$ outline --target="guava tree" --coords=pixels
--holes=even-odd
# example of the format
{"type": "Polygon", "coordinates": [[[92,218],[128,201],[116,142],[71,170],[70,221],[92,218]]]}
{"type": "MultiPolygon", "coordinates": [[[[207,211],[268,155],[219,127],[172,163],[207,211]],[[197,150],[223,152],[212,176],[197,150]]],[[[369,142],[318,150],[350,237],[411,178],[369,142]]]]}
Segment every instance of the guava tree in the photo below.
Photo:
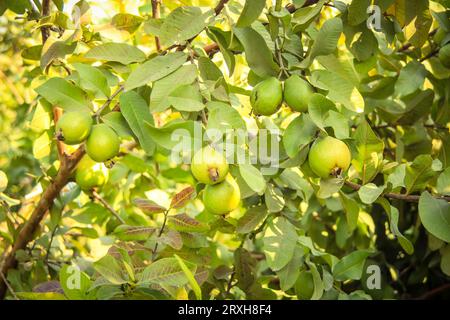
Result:
{"type": "Polygon", "coordinates": [[[441,295],[450,287],[450,133],[450,2],[421,0],[297,0],[111,1],[82,0],[74,4],[60,0],[9,0],[0,2],[1,69],[0,74],[0,298],[17,299],[370,299],[429,298],[441,295]]]}

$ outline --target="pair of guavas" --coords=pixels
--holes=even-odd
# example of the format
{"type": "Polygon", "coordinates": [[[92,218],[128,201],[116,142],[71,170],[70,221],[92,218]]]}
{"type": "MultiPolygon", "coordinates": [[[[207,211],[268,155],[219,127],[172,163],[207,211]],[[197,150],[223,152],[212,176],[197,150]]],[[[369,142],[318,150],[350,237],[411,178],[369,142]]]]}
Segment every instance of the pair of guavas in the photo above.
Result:
{"type": "Polygon", "coordinates": [[[256,115],[262,115],[269,116],[276,113],[283,101],[284,100],[289,107],[295,111],[302,112],[306,112],[308,109],[308,104],[310,99],[314,92],[313,88],[308,82],[297,75],[291,75],[284,83],[284,89],[281,82],[276,77],[271,77],[262,81],[256,85],[252,91],[250,99],[253,111],[256,115]]]}
{"type": "Polygon", "coordinates": [[[109,175],[108,170],[103,162],[111,159],[119,153],[120,145],[120,139],[113,129],[102,123],[94,125],[92,117],[89,113],[80,111],[71,111],[63,114],[57,123],[56,128],[56,134],[58,139],[69,145],[75,145],[86,141],[86,154],[80,162],[77,167],[75,179],[78,185],[84,190],[88,190],[103,185],[107,182],[109,175]]]}
{"type": "Polygon", "coordinates": [[[231,212],[239,206],[241,196],[239,186],[229,172],[229,166],[224,155],[211,147],[207,146],[198,150],[193,156],[191,164],[191,171],[194,177],[200,182],[206,184],[203,195],[203,202],[206,209],[211,213],[221,215],[231,212]]]}

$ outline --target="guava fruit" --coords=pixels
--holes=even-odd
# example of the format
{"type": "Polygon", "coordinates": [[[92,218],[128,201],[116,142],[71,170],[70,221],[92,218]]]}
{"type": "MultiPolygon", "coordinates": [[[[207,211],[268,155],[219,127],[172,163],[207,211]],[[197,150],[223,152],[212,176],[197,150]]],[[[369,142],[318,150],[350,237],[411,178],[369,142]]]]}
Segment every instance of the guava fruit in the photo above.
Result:
{"type": "Polygon", "coordinates": [[[253,88],[251,95],[250,100],[253,110],[256,115],[262,115],[269,116],[277,112],[282,102],[283,98],[283,91],[281,82],[275,77],[271,77],[260,82],[253,88]]]}
{"type": "Polygon", "coordinates": [[[81,189],[86,191],[91,189],[95,187],[100,187],[107,183],[109,176],[109,171],[103,163],[96,162],[87,155],[85,155],[80,161],[77,167],[75,175],[75,182],[79,185],[81,189]]]}
{"type": "Polygon", "coordinates": [[[194,155],[192,159],[191,166],[191,171],[194,176],[199,182],[207,184],[216,184],[223,181],[228,173],[229,167],[225,157],[219,152],[210,146],[206,146],[197,151],[194,155]]]}
{"type": "Polygon", "coordinates": [[[94,125],[88,138],[86,144],[86,150],[88,155],[95,161],[99,162],[103,162],[108,160],[114,157],[119,153],[120,145],[120,140],[118,136],[115,131],[105,124],[98,124],[94,125]]]}
{"type": "Polygon", "coordinates": [[[320,138],[314,143],[309,152],[308,158],[308,162],[311,169],[315,174],[322,178],[330,178],[338,176],[348,169],[351,161],[351,154],[347,145],[343,142],[333,137],[328,136],[324,138],[320,138]]]}
{"type": "Polygon", "coordinates": [[[204,191],[203,198],[203,202],[206,210],[213,214],[222,215],[228,213],[232,211],[238,207],[240,202],[240,190],[238,185],[234,178],[228,173],[224,181],[214,185],[207,185],[204,191]]]}
{"type": "Polygon", "coordinates": [[[300,112],[308,112],[308,104],[311,97],[314,93],[312,86],[308,82],[297,75],[292,75],[285,81],[284,86],[284,99],[286,103],[292,110],[300,112]]]}
{"type": "Polygon", "coordinates": [[[71,111],[63,114],[59,120],[56,125],[56,134],[58,139],[69,145],[74,145],[79,144],[85,140],[86,140],[90,133],[92,126],[92,118],[90,114],[85,112],[75,111],[71,111]]]}

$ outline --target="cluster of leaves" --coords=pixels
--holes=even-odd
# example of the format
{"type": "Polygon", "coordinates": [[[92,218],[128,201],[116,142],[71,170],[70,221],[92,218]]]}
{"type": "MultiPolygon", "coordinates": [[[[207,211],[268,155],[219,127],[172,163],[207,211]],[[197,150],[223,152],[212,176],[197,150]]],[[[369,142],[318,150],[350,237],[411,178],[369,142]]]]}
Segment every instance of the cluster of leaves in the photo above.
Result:
{"type": "MultiPolygon", "coordinates": [[[[176,0],[162,4],[161,18],[152,18],[150,3],[139,7],[139,16],[123,12],[116,14],[101,32],[91,18],[89,1],[80,0],[67,15],[63,1],[53,1],[55,8],[49,16],[40,17],[41,4],[37,1],[8,1],[0,6],[9,20],[19,13],[24,20],[38,19],[33,28],[51,27],[51,37],[44,43],[7,49],[20,50],[26,84],[38,94],[37,103],[29,103],[34,113],[26,120],[36,136],[31,148],[34,158],[28,166],[36,173],[34,195],[51,184],[60,165],[55,147],[53,113],[55,105],[65,111],[95,112],[108,101],[107,107],[99,114],[100,120],[114,129],[123,141],[122,152],[111,169],[111,179],[101,191],[103,202],[97,203],[71,181],[59,195],[33,244],[16,254],[20,266],[6,275],[17,296],[27,298],[111,299],[124,298],[159,299],[208,298],[287,299],[302,297],[300,272],[308,270],[313,279],[312,299],[376,299],[418,296],[447,282],[450,274],[450,147],[449,128],[450,71],[439,58],[439,50],[450,41],[450,5],[448,1],[362,0],[328,2],[296,0],[289,4],[278,1],[275,7],[268,6],[265,0],[221,1],[218,7],[181,6],[176,0]],[[197,196],[204,187],[195,183],[187,165],[174,166],[169,157],[177,142],[172,140],[172,132],[184,128],[194,147],[198,122],[202,121],[202,129],[217,129],[226,141],[228,129],[257,130],[244,149],[257,140],[259,130],[279,131],[280,164],[276,173],[267,174],[262,159],[253,164],[232,165],[230,169],[241,189],[242,207],[223,217],[206,212],[197,196]],[[272,75],[282,80],[296,73],[309,81],[319,93],[310,101],[307,113],[295,113],[285,106],[273,117],[250,116],[249,89],[272,75]],[[311,143],[320,135],[330,135],[346,142],[352,152],[352,165],[343,178],[319,179],[312,173],[306,160],[311,143]],[[381,267],[381,288],[367,288],[367,265],[381,267]],[[63,264],[72,263],[82,267],[77,287],[67,285],[78,274],[63,264]],[[382,14],[374,16],[372,28],[367,26],[369,5],[375,4],[382,14]],[[33,286],[59,276],[60,285],[50,282],[33,286]]],[[[25,197],[20,206],[12,198],[0,213],[0,235],[5,241],[4,248],[15,241],[17,226],[25,222],[31,208],[25,197]]],[[[17,182],[10,161],[0,167],[17,182]]],[[[0,191],[10,192],[16,194],[14,187],[3,188],[0,182],[0,191]]]]}

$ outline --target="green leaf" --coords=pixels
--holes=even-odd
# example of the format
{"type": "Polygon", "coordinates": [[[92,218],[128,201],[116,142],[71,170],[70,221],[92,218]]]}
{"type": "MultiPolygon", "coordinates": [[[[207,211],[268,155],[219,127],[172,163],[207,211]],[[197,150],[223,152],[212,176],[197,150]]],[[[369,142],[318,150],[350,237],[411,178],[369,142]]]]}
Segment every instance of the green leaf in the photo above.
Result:
{"type": "Polygon", "coordinates": [[[111,23],[116,29],[126,31],[130,33],[132,33],[136,31],[144,20],[143,18],[138,16],[126,13],[118,13],[112,18],[111,23]]]}
{"type": "Polygon", "coordinates": [[[125,241],[143,241],[147,240],[150,236],[156,232],[156,230],[154,227],[136,226],[122,225],[120,225],[114,229],[114,235],[119,239],[125,241]]]}
{"type": "Polygon", "coordinates": [[[55,292],[16,292],[17,297],[24,300],[67,300],[65,296],[63,294],[55,292]]]}
{"type": "Polygon", "coordinates": [[[3,192],[6,188],[8,184],[8,178],[6,174],[1,170],[0,171],[0,192],[3,192]]]}
{"type": "Polygon", "coordinates": [[[173,216],[169,216],[167,221],[169,228],[181,232],[197,232],[201,233],[209,231],[209,225],[199,221],[183,213],[184,214],[178,214],[173,216]]]}
{"type": "Polygon", "coordinates": [[[55,77],[56,78],[51,78],[34,90],[43,97],[53,105],[60,107],[67,111],[79,111],[90,112],[90,103],[87,99],[86,94],[81,89],[70,82],[66,80],[61,78],[55,77]]]}
{"type": "Polygon", "coordinates": [[[40,62],[41,69],[45,70],[47,66],[51,63],[56,59],[63,58],[67,55],[73,53],[77,46],[77,42],[69,43],[65,41],[56,41],[50,45],[47,50],[43,53],[41,57],[40,62]]]}
{"type": "Polygon", "coordinates": [[[236,129],[240,129],[245,130],[246,126],[245,122],[237,110],[230,105],[222,102],[217,102],[213,101],[207,103],[208,115],[208,119],[207,130],[218,130],[224,134],[229,130],[236,129]]]}
{"type": "Polygon", "coordinates": [[[364,185],[358,190],[358,194],[362,202],[366,204],[371,204],[377,200],[383,192],[385,188],[386,187],[382,186],[379,187],[372,183],[367,183],[369,184],[364,185]]]}
{"type": "MultiPolygon", "coordinates": [[[[186,277],[185,273],[176,258],[164,258],[154,262],[144,269],[144,270],[140,276],[139,281],[139,285],[152,283],[157,284],[163,286],[171,286],[180,287],[188,283],[189,279],[186,277]]],[[[190,273],[195,273],[197,266],[191,263],[186,263],[187,268],[192,272],[190,273]]]]}
{"type": "Polygon", "coordinates": [[[174,10],[165,18],[160,30],[159,34],[161,41],[164,46],[168,46],[174,44],[180,44],[198,34],[214,21],[214,11],[211,9],[204,10],[204,8],[187,6],[185,7],[179,7],[174,10]]]}
{"type": "Polygon", "coordinates": [[[264,78],[277,75],[279,71],[279,66],[274,62],[273,56],[264,39],[259,33],[250,27],[246,27],[244,28],[235,28],[233,29],[236,36],[243,45],[247,62],[250,68],[260,77],[264,78]]]}
{"type": "Polygon", "coordinates": [[[436,237],[450,244],[450,205],[447,201],[433,198],[427,191],[422,193],[419,202],[419,213],[421,221],[426,230],[436,237]]]}
{"type": "Polygon", "coordinates": [[[93,264],[94,269],[99,273],[112,284],[119,285],[126,283],[128,281],[124,277],[121,267],[118,262],[112,255],[107,255],[95,262],[93,264]]]}
{"type": "Polygon", "coordinates": [[[263,240],[264,244],[264,253],[266,257],[267,265],[274,271],[278,271],[287,265],[291,260],[294,254],[297,240],[297,234],[294,226],[286,219],[282,217],[278,217],[271,222],[265,232],[263,240]]]}
{"type": "Polygon", "coordinates": [[[405,67],[401,69],[400,74],[396,83],[395,88],[396,93],[401,96],[405,96],[414,92],[422,87],[424,83],[425,78],[427,74],[427,71],[423,65],[419,62],[415,61],[410,61],[405,67]]]}
{"type": "Polygon", "coordinates": [[[347,17],[349,26],[350,25],[355,26],[367,20],[368,18],[367,10],[371,3],[371,0],[353,0],[349,6],[348,9],[348,17],[347,17]]]}
{"type": "Polygon", "coordinates": [[[315,86],[328,91],[327,97],[331,100],[340,103],[353,112],[360,113],[364,112],[365,104],[363,97],[354,83],[348,79],[343,77],[337,73],[326,70],[316,70],[312,72],[311,83],[315,86]]]}
{"type": "Polygon", "coordinates": [[[332,53],[336,50],[337,44],[343,30],[343,24],[340,18],[336,17],[325,21],[318,33],[313,44],[310,52],[306,59],[300,63],[299,68],[307,68],[313,61],[316,57],[324,55],[328,55],[332,53]]]}
{"type": "Polygon", "coordinates": [[[433,178],[437,173],[432,169],[433,158],[429,155],[424,154],[416,157],[411,165],[408,165],[406,168],[405,185],[407,194],[425,189],[426,186],[432,177],[433,178]]]}
{"type": "Polygon", "coordinates": [[[354,133],[353,136],[356,142],[357,150],[357,154],[351,162],[359,174],[364,184],[370,181],[376,174],[381,163],[382,157],[382,153],[384,149],[384,142],[376,136],[367,121],[363,120],[354,133]]]}
{"type": "Polygon", "coordinates": [[[280,280],[280,286],[281,290],[286,291],[293,287],[299,275],[301,270],[301,266],[303,265],[304,261],[304,252],[300,247],[296,247],[294,254],[292,258],[288,263],[288,264],[278,271],[277,274],[280,280]]]}
{"type": "Polygon", "coordinates": [[[176,52],[174,53],[170,53],[164,56],[158,56],[152,59],[147,61],[141,65],[137,66],[127,79],[125,83],[125,90],[128,91],[133,89],[147,84],[158,80],[170,74],[175,71],[185,63],[187,58],[186,54],[182,52],[176,52]]]}
{"type": "Polygon", "coordinates": [[[108,85],[106,76],[99,69],[86,64],[78,63],[73,64],[79,75],[80,79],[80,84],[82,88],[88,91],[96,93],[101,93],[104,98],[108,98],[110,94],[110,89],[108,85]]]}
{"type": "Polygon", "coordinates": [[[324,289],[324,285],[316,266],[316,265],[308,261],[307,262],[307,263],[309,267],[312,274],[314,286],[314,289],[313,294],[310,300],[318,300],[322,297],[324,289]]]}
{"type": "Polygon", "coordinates": [[[317,193],[317,197],[321,198],[322,199],[326,199],[332,197],[335,193],[339,192],[344,184],[344,179],[340,178],[332,178],[330,179],[321,179],[320,182],[320,187],[317,193]]]}
{"type": "Polygon", "coordinates": [[[450,167],[443,172],[439,175],[437,182],[436,189],[437,187],[437,192],[442,195],[450,195],[450,167]]]}
{"type": "Polygon", "coordinates": [[[361,278],[366,258],[373,253],[366,250],[359,250],[351,253],[343,258],[334,266],[333,271],[333,275],[336,280],[341,281],[350,279],[354,280],[358,280],[361,278]]]}
{"type": "Polygon", "coordinates": [[[198,86],[194,85],[187,85],[180,86],[171,92],[167,99],[168,103],[178,111],[192,112],[196,112],[200,111],[206,107],[203,103],[203,98],[199,91],[198,86]]]}
{"type": "Polygon", "coordinates": [[[155,148],[155,144],[148,133],[149,128],[145,123],[153,123],[153,117],[150,112],[148,106],[146,102],[140,95],[133,91],[123,93],[120,97],[121,112],[133,132],[137,137],[140,144],[147,154],[148,155],[153,155],[155,148]]]}
{"type": "Polygon", "coordinates": [[[193,274],[186,264],[179,256],[175,255],[174,256],[180,266],[188,280],[189,283],[192,289],[193,290],[197,300],[202,300],[202,296],[201,289],[199,285],[195,279],[193,274]]]}
{"type": "Polygon", "coordinates": [[[145,60],[146,56],[141,50],[134,46],[129,45],[124,43],[116,43],[113,42],[101,44],[91,49],[85,54],[85,58],[99,60],[112,61],[121,63],[127,65],[136,62],[141,62],[145,60]]]}
{"type": "Polygon", "coordinates": [[[398,227],[399,219],[399,212],[397,208],[391,205],[387,199],[379,199],[378,202],[382,205],[386,212],[389,218],[391,232],[397,237],[400,244],[405,251],[407,253],[411,255],[414,251],[414,247],[410,241],[401,233],[398,227]]]}
{"type": "Polygon", "coordinates": [[[392,184],[392,188],[394,189],[400,187],[405,187],[406,166],[406,165],[407,164],[399,164],[394,170],[388,177],[387,182],[392,184]]]}
{"type": "Polygon", "coordinates": [[[265,220],[269,213],[265,206],[255,206],[257,207],[252,207],[247,210],[243,217],[238,220],[236,228],[236,232],[242,234],[246,234],[252,232],[265,220]]]}
{"type": "Polygon", "coordinates": [[[262,174],[257,168],[250,164],[249,164],[244,163],[239,165],[239,171],[242,177],[247,184],[251,189],[259,194],[263,194],[266,188],[266,182],[262,174]]]}
{"type": "Polygon", "coordinates": [[[242,11],[236,24],[237,27],[247,27],[251,25],[253,21],[254,21],[259,17],[263,10],[265,6],[266,2],[265,0],[246,0],[245,5],[242,11]]]}
{"type": "Polygon", "coordinates": [[[51,151],[52,139],[50,135],[49,131],[46,131],[34,141],[33,146],[33,156],[38,160],[46,157],[50,155],[51,151]]]}
{"type": "Polygon", "coordinates": [[[448,276],[450,276],[450,245],[448,245],[441,249],[441,259],[440,266],[442,271],[448,276]]]}
{"type": "Polygon", "coordinates": [[[272,184],[268,184],[264,195],[265,197],[265,203],[269,212],[274,213],[279,212],[284,208],[285,204],[285,200],[282,192],[278,187],[274,187],[272,184]]]}
{"type": "Polygon", "coordinates": [[[308,106],[308,111],[311,119],[315,124],[319,128],[323,130],[326,125],[326,120],[328,117],[330,110],[336,110],[334,103],[321,94],[315,92],[310,99],[308,106]]]}
{"type": "Polygon", "coordinates": [[[170,105],[168,98],[171,93],[179,87],[191,84],[197,79],[198,75],[197,69],[195,65],[186,65],[181,67],[177,70],[171,74],[155,82],[152,91],[150,98],[150,110],[153,112],[161,112],[166,110],[170,105]]]}
{"type": "Polygon", "coordinates": [[[32,119],[30,123],[30,127],[33,131],[40,132],[47,130],[51,128],[52,119],[53,117],[52,112],[52,108],[51,104],[47,101],[44,98],[39,99],[34,111],[32,119]]]}
{"type": "Polygon", "coordinates": [[[347,228],[348,228],[350,232],[352,232],[356,229],[360,210],[358,203],[354,200],[346,195],[342,192],[340,192],[340,198],[342,205],[343,208],[346,215],[347,228]]]}
{"type": "Polygon", "coordinates": [[[299,151],[313,141],[317,130],[316,126],[308,114],[302,114],[293,120],[292,120],[286,129],[283,135],[283,145],[285,149],[288,156],[292,158],[296,156],[299,151]]]}
{"type": "Polygon", "coordinates": [[[81,272],[77,266],[64,265],[60,270],[59,275],[59,281],[64,291],[64,294],[71,300],[83,300],[89,298],[89,290],[91,285],[91,281],[87,274],[81,272]]]}

